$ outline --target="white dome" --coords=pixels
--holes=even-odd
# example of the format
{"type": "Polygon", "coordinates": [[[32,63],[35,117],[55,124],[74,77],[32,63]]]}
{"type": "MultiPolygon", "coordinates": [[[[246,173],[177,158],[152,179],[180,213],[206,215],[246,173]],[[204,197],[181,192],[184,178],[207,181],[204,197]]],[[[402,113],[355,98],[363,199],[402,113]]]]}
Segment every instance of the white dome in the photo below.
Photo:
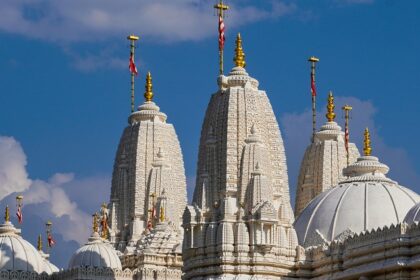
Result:
{"type": "Polygon", "coordinates": [[[418,203],[412,207],[408,212],[404,219],[404,222],[408,223],[406,224],[411,224],[416,223],[420,221],[420,203],[418,203]]]}
{"type": "Polygon", "coordinates": [[[344,175],[349,177],[337,186],[320,194],[312,200],[297,219],[294,225],[299,239],[299,244],[305,247],[313,246],[334,240],[341,240],[350,234],[378,228],[388,225],[401,223],[408,212],[420,199],[416,193],[399,185],[385,176],[389,169],[386,165],[379,163],[377,158],[372,156],[360,157],[357,162],[344,169],[344,175]]]}
{"type": "Polygon", "coordinates": [[[48,260],[45,259],[44,262],[45,272],[50,275],[56,272],[60,272],[59,271],[58,267],[57,267],[48,260]]]}
{"type": "MultiPolygon", "coordinates": [[[[59,271],[58,267],[57,267],[49,261],[49,254],[47,254],[43,252],[41,247],[38,247],[38,252],[43,259],[44,261],[44,271],[49,275],[50,275],[56,272],[60,272],[59,271]]],[[[38,246],[40,246],[39,243],[38,246]]]]}
{"type": "Polygon", "coordinates": [[[122,269],[121,262],[114,248],[108,243],[99,237],[98,233],[94,233],[89,239],[88,243],[77,250],[73,255],[69,263],[69,269],[80,267],[112,268],[113,269],[122,269]]]}
{"type": "Polygon", "coordinates": [[[0,271],[24,271],[40,273],[44,272],[45,270],[44,260],[34,246],[33,246],[19,235],[19,232],[10,222],[0,225],[0,271]]]}

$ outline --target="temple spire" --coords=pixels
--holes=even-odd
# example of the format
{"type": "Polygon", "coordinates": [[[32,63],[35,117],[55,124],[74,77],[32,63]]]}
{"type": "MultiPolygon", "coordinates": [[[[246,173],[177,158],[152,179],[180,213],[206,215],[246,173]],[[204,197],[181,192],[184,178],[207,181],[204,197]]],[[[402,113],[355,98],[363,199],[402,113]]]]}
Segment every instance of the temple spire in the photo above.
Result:
{"type": "Polygon", "coordinates": [[[364,134],[364,149],[363,149],[365,157],[366,156],[370,156],[372,151],[371,144],[370,133],[368,128],[366,128],[364,134]]]}
{"type": "Polygon", "coordinates": [[[236,44],[234,61],[236,66],[239,67],[245,68],[246,66],[245,58],[245,54],[243,51],[242,45],[242,41],[240,33],[238,33],[236,40],[236,44]]]}
{"type": "Polygon", "coordinates": [[[336,115],[334,111],[335,106],[334,103],[334,99],[332,91],[330,91],[328,96],[327,111],[326,117],[327,117],[328,122],[333,122],[335,118],[336,115]]]}
{"type": "Polygon", "coordinates": [[[40,233],[38,236],[37,245],[37,247],[38,251],[42,251],[42,237],[40,233]]]}
{"type": "Polygon", "coordinates": [[[153,88],[152,81],[152,77],[150,71],[147,74],[146,79],[145,90],[144,97],[147,102],[153,101],[152,100],[154,95],[152,91],[152,86],[153,88]]]}

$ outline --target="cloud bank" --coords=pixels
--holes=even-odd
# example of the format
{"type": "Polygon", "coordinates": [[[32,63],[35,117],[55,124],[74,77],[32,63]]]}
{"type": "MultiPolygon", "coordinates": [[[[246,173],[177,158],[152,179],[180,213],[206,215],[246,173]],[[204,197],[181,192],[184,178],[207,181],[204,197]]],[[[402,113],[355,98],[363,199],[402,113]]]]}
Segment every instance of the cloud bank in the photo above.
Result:
{"type": "MultiPolygon", "coordinates": [[[[199,40],[217,32],[217,21],[212,12],[215,1],[195,0],[173,0],[169,1],[159,0],[150,1],[146,0],[92,0],[88,1],[82,0],[63,0],[59,1],[47,0],[4,0],[0,12],[0,30],[11,33],[44,40],[64,42],[93,41],[109,39],[115,37],[120,38],[122,34],[136,33],[146,37],[161,41],[176,41],[199,40]]],[[[229,1],[232,7],[226,20],[231,28],[262,20],[279,17],[293,13],[296,9],[296,4],[292,2],[286,2],[279,0],[263,0],[258,7],[245,0],[229,1]]]]}
{"type": "MultiPolygon", "coordinates": [[[[52,220],[55,239],[59,242],[52,252],[52,261],[55,262],[54,256],[57,251],[59,261],[57,265],[64,268],[71,255],[77,247],[86,242],[91,230],[91,214],[99,210],[101,203],[108,200],[110,188],[110,179],[105,176],[94,176],[77,180],[73,173],[57,173],[51,176],[48,180],[30,179],[26,170],[27,159],[22,147],[14,138],[0,136],[0,207],[10,206],[12,212],[15,213],[15,198],[17,194],[23,194],[24,198],[23,203],[24,222],[22,226],[23,236],[34,244],[37,235],[45,232],[44,223],[48,220],[52,220]]],[[[17,226],[16,216],[12,215],[12,222],[17,226]]]]}

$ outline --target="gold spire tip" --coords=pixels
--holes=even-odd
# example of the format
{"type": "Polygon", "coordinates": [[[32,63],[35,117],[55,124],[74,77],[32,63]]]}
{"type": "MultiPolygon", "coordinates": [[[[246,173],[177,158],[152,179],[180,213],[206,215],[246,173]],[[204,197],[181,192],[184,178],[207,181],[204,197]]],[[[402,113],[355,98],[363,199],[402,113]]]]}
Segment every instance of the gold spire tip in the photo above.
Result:
{"type": "Polygon", "coordinates": [[[37,247],[38,251],[42,251],[42,237],[40,233],[38,236],[37,245],[37,247]]]}
{"type": "Polygon", "coordinates": [[[145,90],[144,97],[147,102],[152,101],[154,95],[152,91],[152,86],[153,88],[152,81],[152,77],[150,71],[147,74],[146,79],[145,90]]]}
{"type": "Polygon", "coordinates": [[[308,59],[309,62],[313,62],[314,63],[319,62],[319,58],[315,57],[316,56],[312,56],[309,58],[308,59]]]}
{"type": "Polygon", "coordinates": [[[242,45],[242,41],[240,33],[238,33],[236,40],[236,44],[234,61],[236,66],[239,67],[245,68],[246,64],[245,58],[245,54],[243,51],[242,45]]]}
{"type": "Polygon", "coordinates": [[[370,133],[368,128],[366,128],[364,132],[364,149],[363,149],[365,157],[366,156],[370,156],[372,151],[371,144],[370,133]]]}
{"type": "Polygon", "coordinates": [[[335,106],[334,103],[334,99],[333,94],[330,90],[328,97],[327,110],[326,118],[327,117],[328,122],[333,122],[335,118],[336,115],[334,111],[335,106]]]}
{"type": "Polygon", "coordinates": [[[221,17],[223,15],[223,11],[225,11],[229,9],[229,6],[224,4],[223,1],[224,0],[220,0],[215,6],[214,4],[214,7],[218,12],[221,17]]]}
{"type": "Polygon", "coordinates": [[[139,40],[139,37],[133,34],[130,35],[126,37],[128,38],[126,39],[130,40],[135,41],[139,40]]]}
{"type": "Polygon", "coordinates": [[[5,222],[10,222],[10,215],[9,206],[7,205],[5,209],[5,222]]]}
{"type": "Polygon", "coordinates": [[[350,105],[344,105],[342,108],[342,110],[349,111],[353,109],[350,105]]]}
{"type": "Polygon", "coordinates": [[[164,222],[165,220],[164,208],[162,205],[160,208],[160,222],[164,222]]]}
{"type": "Polygon", "coordinates": [[[99,228],[98,225],[98,214],[96,213],[92,215],[93,219],[92,220],[92,229],[93,233],[98,233],[99,228]]]}

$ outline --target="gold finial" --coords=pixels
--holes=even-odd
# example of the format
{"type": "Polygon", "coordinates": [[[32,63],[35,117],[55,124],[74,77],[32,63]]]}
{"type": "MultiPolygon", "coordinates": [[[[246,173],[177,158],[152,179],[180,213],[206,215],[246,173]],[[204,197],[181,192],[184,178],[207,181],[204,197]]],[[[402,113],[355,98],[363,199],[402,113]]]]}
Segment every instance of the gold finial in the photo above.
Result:
{"type": "Polygon", "coordinates": [[[6,206],[5,213],[5,222],[10,222],[10,217],[9,206],[6,206]]]}
{"type": "Polygon", "coordinates": [[[368,128],[366,128],[364,134],[364,155],[366,156],[370,156],[372,151],[371,144],[370,133],[368,128]]]}
{"type": "Polygon", "coordinates": [[[147,74],[146,78],[145,91],[144,96],[146,101],[152,101],[153,95],[154,95],[152,91],[152,77],[150,71],[147,74]]]}
{"type": "Polygon", "coordinates": [[[239,67],[245,68],[246,67],[245,56],[242,46],[242,41],[240,33],[238,33],[236,40],[235,56],[234,61],[236,66],[239,67]]]}
{"type": "Polygon", "coordinates": [[[37,247],[38,251],[42,251],[42,238],[41,234],[39,234],[37,242],[37,247]]]}
{"type": "Polygon", "coordinates": [[[164,222],[165,218],[164,212],[164,208],[165,207],[161,206],[160,211],[160,222],[164,222]]]}
{"type": "Polygon", "coordinates": [[[91,216],[93,217],[92,224],[92,229],[94,233],[98,233],[98,214],[96,213],[91,216]]]}
{"type": "Polygon", "coordinates": [[[327,111],[326,117],[327,117],[328,122],[333,122],[335,118],[336,115],[334,111],[335,106],[334,103],[334,99],[332,91],[330,91],[328,96],[327,111]]]}

